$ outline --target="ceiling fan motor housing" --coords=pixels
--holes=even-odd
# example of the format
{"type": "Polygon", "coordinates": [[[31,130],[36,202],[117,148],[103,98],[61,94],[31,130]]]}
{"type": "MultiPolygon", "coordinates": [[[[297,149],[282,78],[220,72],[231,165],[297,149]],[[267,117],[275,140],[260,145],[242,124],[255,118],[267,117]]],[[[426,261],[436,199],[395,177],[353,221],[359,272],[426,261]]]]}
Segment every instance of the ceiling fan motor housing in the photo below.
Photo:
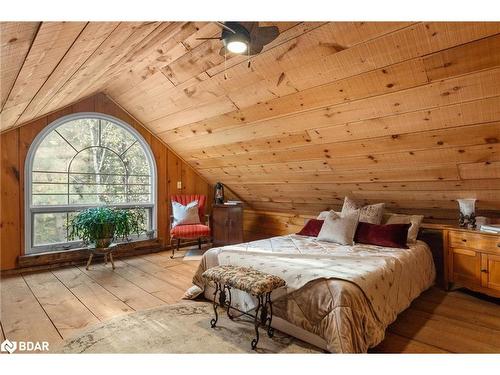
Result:
{"type": "Polygon", "coordinates": [[[248,49],[250,45],[250,34],[248,30],[240,24],[236,22],[225,22],[225,25],[229,28],[235,32],[225,29],[222,30],[221,38],[225,47],[227,48],[229,43],[234,42],[242,42],[246,44],[248,49]]]}

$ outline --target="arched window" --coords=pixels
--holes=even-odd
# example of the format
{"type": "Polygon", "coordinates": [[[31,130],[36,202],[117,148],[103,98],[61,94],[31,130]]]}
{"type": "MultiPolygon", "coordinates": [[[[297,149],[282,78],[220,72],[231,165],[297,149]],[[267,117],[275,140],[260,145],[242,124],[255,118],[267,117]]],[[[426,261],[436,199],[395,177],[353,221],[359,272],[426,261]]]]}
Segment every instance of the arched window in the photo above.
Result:
{"type": "Polygon", "coordinates": [[[147,214],[146,230],[155,229],[155,164],[149,146],[135,129],[114,117],[95,113],[81,113],[63,117],[51,124],[37,136],[30,148],[26,162],[26,254],[61,249],[67,249],[82,246],[78,241],[68,241],[66,224],[68,219],[77,212],[89,207],[104,205],[125,208],[143,208],[147,214]]]}

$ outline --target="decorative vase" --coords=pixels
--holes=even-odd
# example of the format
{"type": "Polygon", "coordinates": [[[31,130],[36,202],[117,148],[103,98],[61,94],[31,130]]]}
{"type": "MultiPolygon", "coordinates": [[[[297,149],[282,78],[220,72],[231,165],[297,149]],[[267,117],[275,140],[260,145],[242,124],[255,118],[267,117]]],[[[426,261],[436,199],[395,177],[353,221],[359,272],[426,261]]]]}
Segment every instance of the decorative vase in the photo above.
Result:
{"type": "Polygon", "coordinates": [[[475,229],[476,225],[475,220],[475,203],[476,199],[472,198],[467,199],[457,199],[459,206],[460,213],[459,214],[459,226],[464,228],[468,228],[475,229]]]}

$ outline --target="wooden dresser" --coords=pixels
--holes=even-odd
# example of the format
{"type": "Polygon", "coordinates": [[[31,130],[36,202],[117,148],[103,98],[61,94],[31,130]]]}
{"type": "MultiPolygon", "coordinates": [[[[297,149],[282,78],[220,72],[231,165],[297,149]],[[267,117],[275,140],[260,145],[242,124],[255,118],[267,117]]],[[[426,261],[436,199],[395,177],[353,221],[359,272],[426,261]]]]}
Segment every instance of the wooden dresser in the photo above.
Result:
{"type": "Polygon", "coordinates": [[[449,288],[454,288],[463,287],[495,297],[500,297],[500,235],[487,233],[473,230],[454,228],[447,228],[444,232],[445,266],[445,279],[449,288]]]}
{"type": "Polygon", "coordinates": [[[232,244],[243,243],[243,205],[214,205],[212,208],[212,222],[211,222],[213,230],[213,246],[218,247],[232,244]]]}

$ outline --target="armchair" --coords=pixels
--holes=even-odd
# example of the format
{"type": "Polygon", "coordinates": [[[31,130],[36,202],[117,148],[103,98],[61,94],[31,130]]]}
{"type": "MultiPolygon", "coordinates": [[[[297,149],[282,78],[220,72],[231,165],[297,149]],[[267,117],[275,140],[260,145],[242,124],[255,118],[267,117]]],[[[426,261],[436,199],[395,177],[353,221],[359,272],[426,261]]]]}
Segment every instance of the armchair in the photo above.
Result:
{"type": "Polygon", "coordinates": [[[175,252],[175,248],[172,241],[177,240],[176,247],[179,251],[181,240],[190,240],[197,239],[199,249],[201,249],[201,242],[203,238],[210,238],[211,234],[210,225],[210,219],[208,214],[205,214],[206,196],[202,195],[174,195],[170,197],[172,202],[177,202],[183,205],[186,205],[193,201],[198,200],[198,213],[201,224],[181,224],[174,227],[172,226],[173,222],[173,215],[170,216],[170,229],[172,253],[171,258],[174,258],[175,252]]]}

